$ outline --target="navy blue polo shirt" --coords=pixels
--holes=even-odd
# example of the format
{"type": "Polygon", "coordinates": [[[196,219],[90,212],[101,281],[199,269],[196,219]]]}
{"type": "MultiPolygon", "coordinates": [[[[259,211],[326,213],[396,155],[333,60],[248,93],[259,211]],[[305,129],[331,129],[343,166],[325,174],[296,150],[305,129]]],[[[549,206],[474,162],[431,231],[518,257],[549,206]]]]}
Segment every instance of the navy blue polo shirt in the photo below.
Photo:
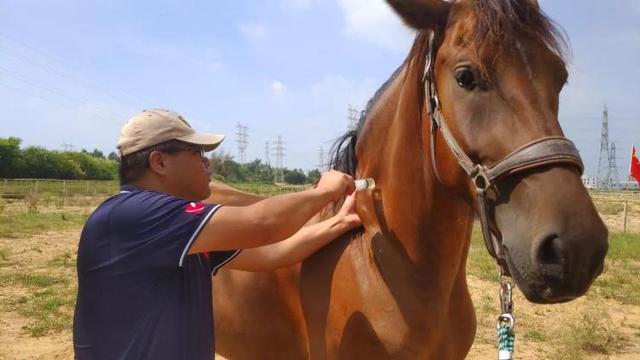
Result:
{"type": "Polygon", "coordinates": [[[74,317],[74,346],[76,359],[213,359],[214,339],[211,287],[211,274],[237,255],[240,251],[227,251],[188,255],[189,247],[220,206],[189,201],[158,192],[142,190],[131,186],[123,186],[119,194],[108,199],[93,212],[84,226],[79,245],[77,265],[79,287],[74,317]]]}

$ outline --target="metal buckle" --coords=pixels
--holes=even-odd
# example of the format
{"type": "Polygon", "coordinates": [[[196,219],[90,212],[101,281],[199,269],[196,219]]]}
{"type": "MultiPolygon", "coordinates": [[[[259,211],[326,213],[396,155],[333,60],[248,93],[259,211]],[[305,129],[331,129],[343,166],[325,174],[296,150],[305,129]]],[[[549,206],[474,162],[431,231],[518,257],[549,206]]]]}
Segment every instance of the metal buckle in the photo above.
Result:
{"type": "Polygon", "coordinates": [[[500,299],[501,310],[502,314],[498,318],[498,327],[502,323],[507,323],[511,332],[515,325],[515,319],[512,314],[513,310],[513,305],[512,292],[514,285],[509,281],[504,278],[502,271],[499,271],[500,299]]]}
{"type": "Polygon", "coordinates": [[[472,179],[475,186],[477,190],[481,190],[486,192],[486,191],[493,186],[490,180],[487,176],[485,172],[486,168],[484,166],[477,164],[474,171],[472,175],[472,179]]]}

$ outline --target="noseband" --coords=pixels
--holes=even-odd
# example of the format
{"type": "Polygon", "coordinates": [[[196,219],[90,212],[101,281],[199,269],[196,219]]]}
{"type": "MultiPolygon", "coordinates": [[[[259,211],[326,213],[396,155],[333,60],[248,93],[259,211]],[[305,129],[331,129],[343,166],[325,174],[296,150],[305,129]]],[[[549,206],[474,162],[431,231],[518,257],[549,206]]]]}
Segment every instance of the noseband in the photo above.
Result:
{"type": "Polygon", "coordinates": [[[495,222],[491,223],[489,216],[489,205],[495,205],[493,200],[486,197],[489,191],[497,192],[497,181],[521,172],[551,165],[566,164],[576,166],[582,175],[584,167],[577,149],[573,143],[565,137],[553,136],[540,138],[525,145],[512,152],[501,160],[489,166],[472,161],[452,135],[441,109],[435,82],[435,64],[434,37],[432,33],[430,40],[425,69],[424,83],[431,121],[431,159],[433,171],[438,181],[442,183],[437,167],[436,159],[435,138],[438,130],[461,167],[470,178],[475,187],[480,219],[484,241],[490,255],[495,258],[501,268],[503,274],[510,274],[506,261],[500,233],[495,222]]]}

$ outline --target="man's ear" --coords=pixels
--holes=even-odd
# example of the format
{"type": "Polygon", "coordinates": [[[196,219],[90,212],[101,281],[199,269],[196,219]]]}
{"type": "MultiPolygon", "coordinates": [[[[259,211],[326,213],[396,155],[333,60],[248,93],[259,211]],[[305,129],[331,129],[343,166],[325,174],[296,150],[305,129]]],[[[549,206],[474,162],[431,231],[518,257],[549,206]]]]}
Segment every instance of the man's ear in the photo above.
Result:
{"type": "Polygon", "coordinates": [[[443,0],[387,0],[388,3],[403,20],[409,26],[417,30],[422,30],[429,29],[434,30],[439,27],[446,25],[451,3],[443,0]]]}
{"type": "Polygon", "coordinates": [[[149,168],[151,171],[160,175],[164,175],[167,173],[166,160],[162,153],[158,151],[152,151],[149,155],[148,160],[149,164],[149,168]]]}

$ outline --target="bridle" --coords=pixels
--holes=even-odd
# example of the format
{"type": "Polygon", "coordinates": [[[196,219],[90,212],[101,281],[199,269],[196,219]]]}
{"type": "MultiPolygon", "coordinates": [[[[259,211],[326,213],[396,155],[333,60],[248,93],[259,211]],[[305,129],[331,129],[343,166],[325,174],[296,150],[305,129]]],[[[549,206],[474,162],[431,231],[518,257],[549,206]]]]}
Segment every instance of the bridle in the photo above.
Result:
{"type": "Polygon", "coordinates": [[[475,187],[480,219],[484,241],[488,251],[501,268],[502,274],[508,275],[509,271],[506,261],[499,230],[489,217],[489,205],[494,205],[491,199],[487,197],[489,191],[497,192],[497,181],[521,172],[550,165],[566,164],[576,166],[582,175],[584,168],[578,151],[573,142],[564,137],[554,136],[540,138],[522,146],[509,154],[501,160],[489,166],[480,163],[476,163],[468,156],[455,139],[447,125],[446,120],[441,110],[435,82],[435,64],[436,52],[434,48],[435,36],[432,32],[430,39],[423,82],[424,83],[428,109],[431,120],[431,139],[430,143],[432,168],[437,181],[443,183],[437,169],[435,140],[438,130],[461,167],[470,178],[475,187]]]}

